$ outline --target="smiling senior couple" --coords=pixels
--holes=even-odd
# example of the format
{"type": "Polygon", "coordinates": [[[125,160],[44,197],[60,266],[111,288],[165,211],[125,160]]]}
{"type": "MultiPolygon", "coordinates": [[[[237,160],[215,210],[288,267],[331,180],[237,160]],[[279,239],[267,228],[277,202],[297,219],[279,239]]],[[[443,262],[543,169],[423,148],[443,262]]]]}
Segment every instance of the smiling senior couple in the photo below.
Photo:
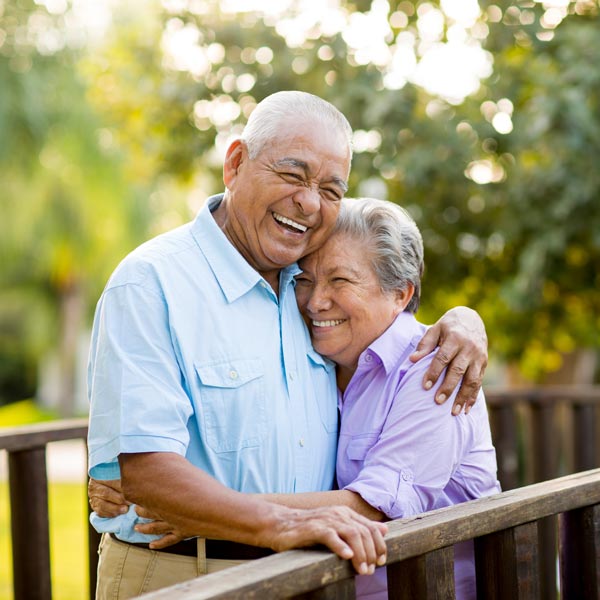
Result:
{"type": "MultiPolygon", "coordinates": [[[[423,263],[422,243],[418,230],[407,214],[393,204],[369,199],[342,202],[351,163],[351,129],[345,117],[327,101],[303,92],[278,92],[259,103],[239,139],[230,143],[223,166],[224,194],[211,197],[194,221],[143,244],[120,264],[106,286],[96,310],[89,367],[90,423],[89,438],[92,522],[102,535],[96,598],[128,598],[277,551],[321,543],[352,563],[359,574],[357,593],[364,598],[386,597],[385,572],[374,568],[385,564],[384,521],[499,492],[485,403],[479,390],[486,361],[486,335],[479,317],[467,308],[453,309],[429,330],[415,320],[423,263]],[[435,403],[452,398],[455,408],[480,398],[467,415],[435,403]],[[337,397],[341,414],[338,447],[337,397]],[[452,391],[464,374],[458,396],[452,391]],[[333,492],[337,449],[337,487],[333,492]],[[444,382],[435,383],[446,366],[444,382]]],[[[458,597],[473,596],[474,583],[471,547],[455,548],[458,597]]]]}

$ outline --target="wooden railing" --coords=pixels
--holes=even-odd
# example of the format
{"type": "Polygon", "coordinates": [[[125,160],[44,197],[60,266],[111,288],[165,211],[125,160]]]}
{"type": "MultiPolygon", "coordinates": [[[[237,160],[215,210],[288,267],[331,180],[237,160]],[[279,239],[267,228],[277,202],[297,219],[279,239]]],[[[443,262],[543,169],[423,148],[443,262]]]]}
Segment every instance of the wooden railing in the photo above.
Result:
{"type": "MultiPolygon", "coordinates": [[[[553,386],[521,390],[486,389],[486,395],[494,443],[496,448],[498,465],[498,477],[504,491],[529,484],[548,480],[564,475],[600,467],[600,386],[553,386]]],[[[540,597],[546,600],[555,600],[557,596],[556,586],[558,541],[556,517],[550,516],[539,524],[538,530],[540,553],[540,597]]]]}
{"type": "MultiPolygon", "coordinates": [[[[600,410],[600,387],[552,388],[511,391],[488,389],[486,393],[494,441],[497,450],[500,482],[505,490],[600,466],[598,425],[600,410]]],[[[87,432],[87,420],[73,420],[0,430],[0,448],[8,451],[13,557],[13,583],[15,600],[52,600],[51,592],[46,464],[46,444],[68,439],[85,439],[87,432]]],[[[539,597],[550,600],[556,597],[557,518],[553,515],[576,508],[560,508],[558,500],[555,508],[550,495],[543,500],[553,509],[545,508],[546,516],[533,516],[539,564],[539,597]]],[[[89,550],[90,599],[94,597],[96,575],[98,535],[89,528],[89,550]]],[[[319,575],[328,577],[329,571],[321,569],[323,560],[337,560],[328,554],[317,553],[319,560],[313,564],[314,552],[302,552],[294,561],[308,561],[319,575]]],[[[510,508],[520,520],[519,511],[530,516],[528,504],[517,505],[510,508]]],[[[433,523],[431,515],[411,519],[411,528],[420,523],[433,523]]],[[[415,553],[414,558],[417,572],[423,560],[428,564],[436,561],[428,554],[426,560],[415,553]]],[[[342,563],[325,563],[335,565],[335,572],[347,572],[349,581],[350,567],[342,563]]],[[[456,517],[464,510],[475,510],[474,505],[466,504],[452,509],[456,517]]],[[[479,529],[471,537],[488,536],[479,529]]],[[[280,555],[263,560],[281,560],[280,555]]],[[[408,538],[403,538],[401,545],[408,544],[408,538]]],[[[540,501],[534,498],[532,502],[537,506],[540,501]]],[[[426,534],[424,529],[415,539],[426,534]]],[[[505,525],[512,528],[518,525],[505,525]]]]}
{"type": "MultiPolygon", "coordinates": [[[[46,462],[46,451],[48,443],[76,439],[87,439],[87,419],[76,419],[37,424],[30,426],[0,429],[0,448],[8,451],[8,465],[10,494],[14,600],[52,600],[49,540],[48,493],[46,462]]],[[[98,557],[97,550],[100,536],[87,524],[88,534],[88,555],[90,590],[89,597],[94,598],[98,557]]]]}
{"type": "MultiPolygon", "coordinates": [[[[454,598],[453,544],[474,539],[478,598],[489,600],[518,600],[543,599],[539,561],[538,527],[540,520],[551,515],[561,515],[561,592],[563,600],[597,600],[600,596],[600,469],[516,489],[500,494],[390,523],[387,539],[388,557],[388,597],[395,600],[434,600],[454,598]]],[[[305,600],[354,599],[354,579],[350,564],[325,551],[311,550],[296,550],[261,559],[142,596],[146,600],[230,600],[295,598],[305,600]]]]}

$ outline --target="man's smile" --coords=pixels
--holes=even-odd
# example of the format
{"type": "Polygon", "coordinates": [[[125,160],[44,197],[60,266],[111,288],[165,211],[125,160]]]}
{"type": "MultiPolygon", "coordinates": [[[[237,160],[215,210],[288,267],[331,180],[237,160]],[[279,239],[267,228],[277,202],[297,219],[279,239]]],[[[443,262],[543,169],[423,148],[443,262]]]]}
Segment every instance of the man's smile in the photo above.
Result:
{"type": "Polygon", "coordinates": [[[308,227],[281,215],[277,213],[273,212],[273,216],[275,220],[279,223],[284,225],[291,230],[296,232],[303,233],[307,231],[308,227]]]}

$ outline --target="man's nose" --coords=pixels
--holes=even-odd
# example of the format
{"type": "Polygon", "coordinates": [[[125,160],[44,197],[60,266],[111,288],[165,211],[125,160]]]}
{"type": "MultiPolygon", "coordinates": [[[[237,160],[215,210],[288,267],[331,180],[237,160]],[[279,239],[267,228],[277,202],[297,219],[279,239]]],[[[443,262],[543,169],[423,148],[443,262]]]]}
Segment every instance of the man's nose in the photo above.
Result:
{"type": "Polygon", "coordinates": [[[296,191],[293,197],[294,202],[298,207],[303,215],[310,215],[320,210],[321,197],[318,189],[313,186],[307,186],[301,188],[296,191]]]}

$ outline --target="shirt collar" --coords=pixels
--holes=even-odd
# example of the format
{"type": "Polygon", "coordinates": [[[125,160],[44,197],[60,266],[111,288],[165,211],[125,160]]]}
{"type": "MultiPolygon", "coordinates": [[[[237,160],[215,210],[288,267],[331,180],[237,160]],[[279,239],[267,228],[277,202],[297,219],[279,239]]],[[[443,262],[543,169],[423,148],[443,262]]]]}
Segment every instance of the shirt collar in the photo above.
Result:
{"type": "Polygon", "coordinates": [[[416,345],[423,334],[422,327],[413,314],[408,312],[402,312],[396,318],[390,327],[378,338],[362,353],[361,358],[366,357],[368,353],[377,357],[383,366],[387,374],[407,358],[409,354],[413,352],[416,345]]]}
{"type": "MultiPolygon", "coordinates": [[[[252,267],[248,263],[227,238],[214,219],[212,213],[219,205],[223,198],[223,193],[208,198],[204,206],[199,212],[192,224],[192,234],[201,251],[204,255],[224,295],[229,303],[233,302],[244,295],[257,285],[264,286],[275,298],[275,294],[271,287],[257,271],[252,267]]],[[[296,264],[283,268],[280,274],[280,290],[283,295],[295,275],[301,271],[296,264]]]]}

